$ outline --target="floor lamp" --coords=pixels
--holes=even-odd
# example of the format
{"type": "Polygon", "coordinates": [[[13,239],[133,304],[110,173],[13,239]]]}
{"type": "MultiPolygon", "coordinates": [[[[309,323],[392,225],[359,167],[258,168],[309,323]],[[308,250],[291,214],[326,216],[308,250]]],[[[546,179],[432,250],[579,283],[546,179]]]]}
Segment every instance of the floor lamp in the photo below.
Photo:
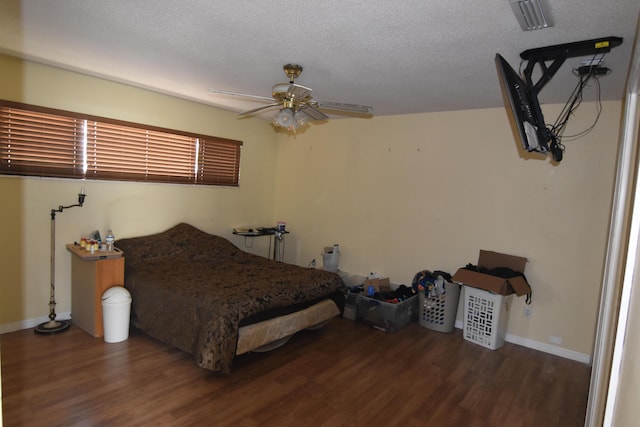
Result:
{"type": "Polygon", "coordinates": [[[55,223],[56,213],[61,213],[64,209],[68,209],[77,206],[82,207],[86,196],[83,188],[78,195],[78,203],[73,205],[65,206],[60,205],[57,209],[52,209],[50,213],[51,219],[51,249],[50,272],[50,299],[49,306],[50,310],[49,317],[49,321],[40,324],[35,327],[35,333],[40,334],[53,334],[65,331],[71,326],[71,320],[56,320],[56,315],[55,308],[56,304],[55,299],[55,223]]]}

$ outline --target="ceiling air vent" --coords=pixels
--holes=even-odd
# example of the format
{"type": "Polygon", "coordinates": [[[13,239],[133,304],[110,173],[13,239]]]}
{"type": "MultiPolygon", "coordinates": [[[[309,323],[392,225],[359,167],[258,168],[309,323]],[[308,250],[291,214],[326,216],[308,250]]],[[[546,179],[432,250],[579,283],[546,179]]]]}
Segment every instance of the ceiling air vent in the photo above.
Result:
{"type": "Polygon", "coordinates": [[[544,0],[509,0],[514,13],[523,30],[525,31],[529,31],[552,27],[553,25],[550,19],[550,15],[546,12],[544,6],[546,6],[544,0]]]}

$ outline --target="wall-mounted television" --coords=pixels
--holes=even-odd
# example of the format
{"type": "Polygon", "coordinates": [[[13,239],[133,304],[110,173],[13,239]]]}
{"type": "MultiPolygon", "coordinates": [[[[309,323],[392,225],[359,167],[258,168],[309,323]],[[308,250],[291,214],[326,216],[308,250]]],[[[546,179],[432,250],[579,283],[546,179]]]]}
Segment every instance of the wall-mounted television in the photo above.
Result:
{"type": "MultiPolygon", "coordinates": [[[[501,86],[506,100],[505,105],[518,132],[517,138],[524,149],[530,152],[551,153],[554,161],[559,162],[563,157],[564,147],[561,142],[563,130],[571,114],[559,117],[554,126],[547,126],[541,110],[538,95],[542,89],[551,79],[560,68],[567,58],[589,56],[603,55],[622,43],[623,38],[610,36],[601,38],[531,49],[524,51],[520,54],[522,60],[527,62],[523,72],[524,78],[519,75],[500,54],[496,54],[495,61],[501,86]],[[533,70],[537,65],[542,73],[535,83],[532,77],[533,70]]],[[[582,89],[589,78],[597,78],[599,70],[609,72],[606,68],[595,66],[579,68],[580,81],[576,90],[571,96],[567,104],[575,109],[577,100],[581,99],[582,89]]],[[[573,111],[569,108],[569,114],[573,111]]]]}
{"type": "Polygon", "coordinates": [[[500,54],[496,54],[495,60],[499,78],[502,89],[510,107],[511,117],[518,132],[519,141],[523,149],[530,152],[534,151],[544,153],[549,152],[549,137],[544,119],[536,93],[519,75],[500,54]]]}

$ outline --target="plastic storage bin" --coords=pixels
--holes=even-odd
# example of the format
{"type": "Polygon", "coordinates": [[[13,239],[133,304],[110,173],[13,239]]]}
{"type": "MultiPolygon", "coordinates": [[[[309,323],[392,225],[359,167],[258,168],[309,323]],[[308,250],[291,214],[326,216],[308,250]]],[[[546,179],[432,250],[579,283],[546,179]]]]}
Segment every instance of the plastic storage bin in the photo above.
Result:
{"type": "Polygon", "coordinates": [[[409,322],[417,320],[418,314],[418,296],[417,294],[399,303],[390,303],[370,298],[361,294],[358,297],[358,318],[361,322],[387,333],[393,333],[406,326],[409,322]]]}
{"type": "Polygon", "coordinates": [[[343,317],[350,320],[357,320],[358,314],[358,298],[359,294],[351,292],[346,294],[344,312],[343,317]]]}
{"type": "Polygon", "coordinates": [[[445,282],[444,288],[446,293],[427,298],[423,292],[419,292],[419,324],[424,327],[433,330],[441,332],[449,333],[454,330],[460,294],[461,287],[458,283],[445,282]]]}
{"type": "Polygon", "coordinates": [[[494,350],[503,346],[506,332],[508,316],[513,294],[507,296],[496,294],[480,289],[464,286],[464,327],[463,336],[465,340],[470,341],[490,349],[494,350]]]}
{"type": "Polygon", "coordinates": [[[132,299],[130,293],[123,287],[119,286],[115,286],[108,289],[103,293],[101,303],[102,303],[104,334],[104,340],[108,343],[115,343],[127,340],[129,333],[130,308],[132,299]]]}

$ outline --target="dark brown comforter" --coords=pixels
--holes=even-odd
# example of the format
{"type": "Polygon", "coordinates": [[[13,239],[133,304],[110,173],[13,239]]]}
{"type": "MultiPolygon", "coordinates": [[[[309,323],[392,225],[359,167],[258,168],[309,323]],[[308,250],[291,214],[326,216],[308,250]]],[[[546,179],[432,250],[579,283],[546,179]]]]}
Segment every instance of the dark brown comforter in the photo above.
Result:
{"type": "Polygon", "coordinates": [[[344,293],[344,285],[340,277],[334,273],[277,262],[244,252],[224,238],[208,234],[190,225],[184,223],[158,234],[120,240],[115,245],[124,251],[125,263],[125,286],[132,294],[132,324],[152,337],[195,355],[199,366],[221,373],[230,373],[236,347],[240,323],[264,313],[302,304],[308,304],[327,298],[334,298],[342,311],[341,298],[344,293]]]}

